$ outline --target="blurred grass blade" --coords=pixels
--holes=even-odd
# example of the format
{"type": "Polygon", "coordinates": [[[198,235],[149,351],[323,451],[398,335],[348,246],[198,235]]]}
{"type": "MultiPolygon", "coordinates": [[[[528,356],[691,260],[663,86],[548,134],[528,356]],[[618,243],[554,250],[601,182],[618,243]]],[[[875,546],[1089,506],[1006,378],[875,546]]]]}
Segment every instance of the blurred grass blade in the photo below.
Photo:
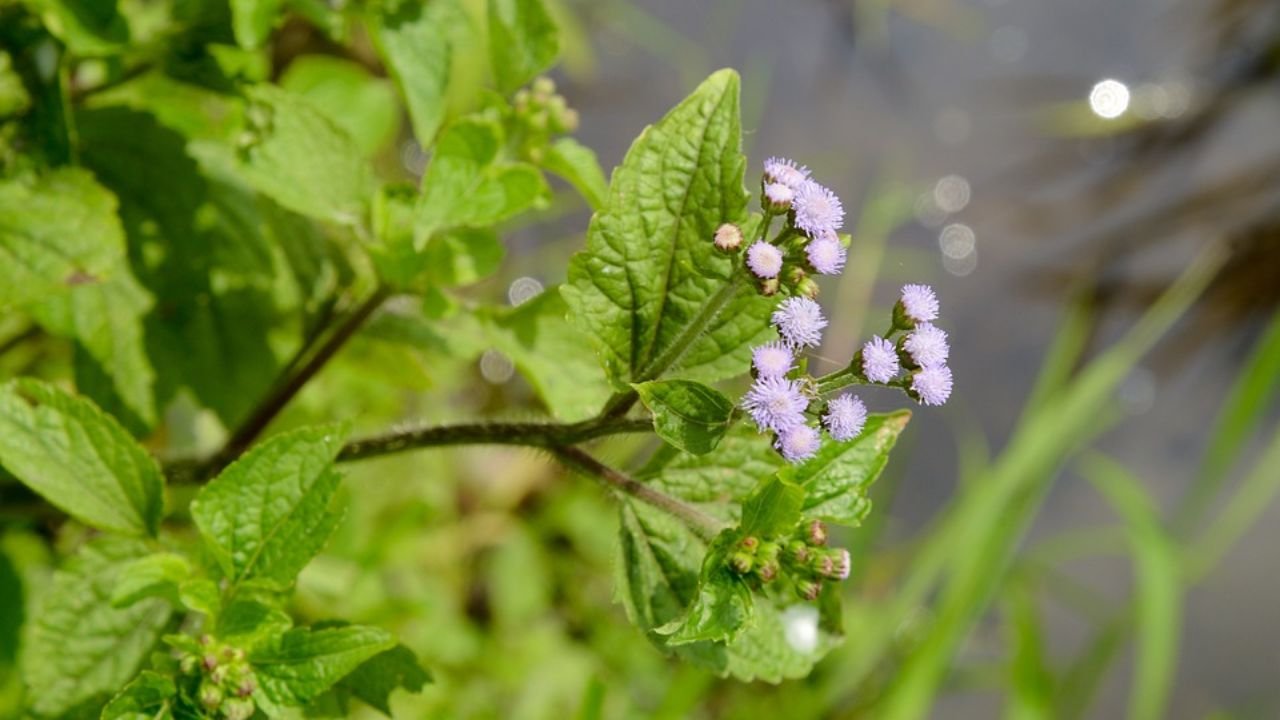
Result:
{"type": "Polygon", "coordinates": [[[1224,255],[1219,245],[1208,248],[1120,341],[1090,364],[1074,381],[1048,397],[1042,409],[1026,417],[986,478],[977,481],[949,512],[945,530],[933,537],[924,554],[941,553],[950,559],[950,573],[941,591],[935,621],[914,653],[905,661],[895,681],[885,695],[878,717],[894,720],[926,716],[959,647],[998,589],[1013,553],[1033,516],[1058,464],[1100,428],[1099,418],[1110,408],[1114,392],[1146,351],[1166,332],[1200,294],[1220,266],[1224,255]]]}
{"type": "Polygon", "coordinates": [[[1152,502],[1140,482],[1122,466],[1099,455],[1089,455],[1082,464],[1083,474],[1109,502],[1125,521],[1135,570],[1135,593],[1133,613],[1136,635],[1134,679],[1129,698],[1129,719],[1134,720],[1152,720],[1163,716],[1176,670],[1181,621],[1182,591],[1178,550],[1161,524],[1152,502]]]}
{"type": "Polygon", "coordinates": [[[1109,666],[1115,661],[1126,642],[1131,625],[1129,612],[1119,614],[1110,622],[1098,629],[1092,640],[1063,674],[1058,685],[1055,706],[1055,717],[1061,720],[1071,720],[1085,716],[1088,709],[1099,688],[1109,666]]]}
{"type": "Polygon", "coordinates": [[[1078,292],[1067,303],[1065,315],[1051,345],[1042,362],[1040,371],[1023,411],[1024,418],[1042,409],[1046,400],[1063,387],[1071,378],[1072,370],[1077,367],[1086,348],[1093,326],[1093,304],[1088,293],[1078,292]]]}
{"type": "Polygon", "coordinates": [[[1009,688],[1005,716],[1009,720],[1033,720],[1052,717],[1053,678],[1046,663],[1044,639],[1033,590],[1028,580],[1024,579],[1009,584],[1004,597],[1004,607],[1010,650],[1008,661],[1008,678],[1009,688]]]}
{"type": "Polygon", "coordinates": [[[1225,480],[1233,462],[1245,442],[1251,437],[1254,424],[1258,422],[1280,388],[1280,312],[1276,312],[1230,391],[1215,422],[1215,429],[1207,447],[1200,471],[1179,509],[1177,527],[1182,533],[1189,534],[1199,525],[1225,480]]]}
{"type": "Polygon", "coordinates": [[[1230,548],[1259,518],[1263,511],[1267,509],[1280,489],[1280,427],[1276,432],[1251,471],[1228,502],[1212,525],[1204,531],[1189,553],[1187,564],[1189,581],[1193,583],[1200,579],[1219,562],[1230,548]]]}

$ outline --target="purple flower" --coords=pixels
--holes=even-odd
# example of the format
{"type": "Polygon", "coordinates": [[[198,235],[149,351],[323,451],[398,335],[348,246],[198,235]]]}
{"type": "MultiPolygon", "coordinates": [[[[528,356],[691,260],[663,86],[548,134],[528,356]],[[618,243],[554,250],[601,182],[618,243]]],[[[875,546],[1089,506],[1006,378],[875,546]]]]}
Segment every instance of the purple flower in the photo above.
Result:
{"type": "Polygon", "coordinates": [[[875,336],[862,347],[862,355],[863,373],[871,382],[886,383],[895,378],[899,371],[899,360],[893,344],[879,336],[875,336]]]}
{"type": "Polygon", "coordinates": [[[921,404],[932,406],[942,405],[949,399],[953,386],[952,372],[947,365],[925,366],[913,374],[911,389],[921,404]]]}
{"type": "Polygon", "coordinates": [[[784,341],[792,347],[814,347],[821,343],[821,332],[827,324],[820,307],[816,302],[806,297],[791,297],[781,302],[772,315],[772,322],[777,328],[784,341]]]}
{"type": "Polygon", "coordinates": [[[780,433],[775,442],[775,447],[788,462],[797,463],[814,456],[818,451],[820,444],[820,435],[817,430],[807,424],[800,424],[780,433]]]}
{"type": "Polygon", "coordinates": [[[810,172],[807,168],[788,159],[776,157],[770,157],[764,164],[764,176],[768,182],[780,184],[796,190],[808,179],[810,172]]]}
{"type": "Polygon", "coordinates": [[[757,241],[748,248],[746,262],[749,269],[757,276],[765,279],[777,277],[782,267],[783,261],[783,255],[777,247],[765,241],[757,241]]]}
{"type": "Polygon", "coordinates": [[[904,315],[915,322],[930,322],[937,319],[939,311],[939,302],[932,288],[928,285],[916,284],[909,284],[903,287],[900,300],[900,304],[904,315]]]}
{"type": "Polygon", "coordinates": [[[807,256],[811,265],[818,273],[826,275],[836,275],[840,273],[845,265],[847,254],[845,248],[834,231],[823,233],[808,243],[806,247],[807,256]]]}
{"type": "Polygon", "coordinates": [[[792,205],[795,216],[795,225],[811,237],[818,237],[822,232],[839,230],[843,223],[844,211],[841,201],[832,191],[809,179],[798,189],[792,205]]]}
{"type": "Polygon", "coordinates": [[[848,394],[843,394],[829,401],[826,414],[822,418],[823,423],[833,439],[840,441],[850,440],[860,434],[864,427],[867,416],[867,410],[863,402],[855,396],[848,394]]]}
{"type": "Polygon", "coordinates": [[[783,212],[790,209],[794,196],[794,191],[787,185],[780,183],[768,183],[764,189],[764,195],[770,209],[776,212],[783,212]]]}
{"type": "Polygon", "coordinates": [[[779,377],[786,375],[794,366],[794,354],[791,348],[780,342],[772,342],[753,349],[753,363],[757,376],[762,378],[779,377]]]}
{"type": "Polygon", "coordinates": [[[851,568],[851,558],[847,549],[840,548],[822,556],[816,565],[820,574],[828,578],[836,580],[844,580],[848,578],[851,568]]]}
{"type": "Polygon", "coordinates": [[[808,404],[808,400],[801,391],[798,383],[781,377],[761,377],[752,386],[743,399],[742,406],[748,413],[761,431],[772,431],[781,433],[806,422],[804,412],[808,404]]]}
{"type": "Polygon", "coordinates": [[[916,365],[923,367],[938,365],[945,363],[949,355],[949,348],[946,332],[930,323],[919,323],[915,328],[906,338],[903,343],[903,347],[910,355],[916,365]]]}

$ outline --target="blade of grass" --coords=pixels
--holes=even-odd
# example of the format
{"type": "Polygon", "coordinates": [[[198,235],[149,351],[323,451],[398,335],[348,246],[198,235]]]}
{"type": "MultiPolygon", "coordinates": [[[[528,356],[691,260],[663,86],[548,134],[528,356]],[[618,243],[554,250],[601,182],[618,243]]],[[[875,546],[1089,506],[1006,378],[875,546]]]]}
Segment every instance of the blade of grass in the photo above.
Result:
{"type": "Polygon", "coordinates": [[[1191,534],[1199,525],[1210,508],[1243,444],[1251,437],[1253,428],[1280,389],[1280,313],[1276,311],[1232,387],[1215,421],[1215,430],[1209,442],[1197,477],[1178,508],[1176,527],[1183,536],[1191,534]]]}
{"type": "Polygon", "coordinates": [[[1061,720],[1074,720],[1085,716],[1099,688],[1108,668],[1115,660],[1126,643],[1131,627],[1130,616],[1127,611],[1116,615],[1111,621],[1098,629],[1092,640],[1061,676],[1055,699],[1055,717],[1061,720]]]}
{"type": "Polygon", "coordinates": [[[1141,483],[1121,465],[1100,455],[1090,454],[1081,463],[1082,473],[1108,501],[1125,522],[1135,573],[1135,593],[1133,612],[1136,636],[1134,682],[1129,695],[1129,719],[1134,720],[1153,720],[1164,715],[1176,670],[1181,623],[1182,594],[1180,554],[1163,527],[1153,504],[1141,483]]]}
{"type": "Polygon", "coordinates": [[[1009,720],[1032,720],[1052,717],[1053,677],[1046,662],[1044,637],[1033,590],[1025,578],[1009,584],[1004,594],[1004,612],[1009,645],[1011,649],[1007,671],[1007,684],[1009,688],[1004,716],[1009,720]]]}
{"type": "Polygon", "coordinates": [[[887,693],[878,716],[892,720],[916,718],[926,715],[958,648],[999,587],[1015,548],[1035,513],[1058,464],[1099,428],[1099,418],[1111,405],[1114,391],[1146,352],[1165,333],[1199,295],[1222,262],[1223,253],[1217,245],[1207,249],[1120,341],[1090,364],[1076,379],[1046,400],[1043,409],[1025,418],[989,474],[949,511],[953,519],[948,524],[957,532],[940,534],[933,542],[948,544],[946,555],[951,558],[950,572],[941,593],[936,620],[887,693]]]}

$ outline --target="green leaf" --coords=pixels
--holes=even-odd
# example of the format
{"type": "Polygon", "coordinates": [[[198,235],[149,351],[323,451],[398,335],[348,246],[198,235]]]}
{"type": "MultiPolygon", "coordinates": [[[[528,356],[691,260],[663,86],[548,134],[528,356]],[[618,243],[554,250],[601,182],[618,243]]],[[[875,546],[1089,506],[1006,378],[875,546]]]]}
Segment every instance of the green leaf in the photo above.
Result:
{"type": "Polygon", "coordinates": [[[838,629],[819,617],[812,605],[793,605],[779,610],[769,598],[757,598],[751,607],[751,621],[739,629],[732,642],[696,642],[671,646],[654,629],[682,617],[699,594],[699,576],[707,546],[676,520],[644,505],[627,502],[622,505],[617,570],[617,596],[627,610],[628,617],[659,647],[701,667],[745,681],[760,679],[772,682],[803,676],[840,641],[838,629]],[[803,622],[813,631],[798,641],[794,625],[803,622]]]}
{"type": "Polygon", "coordinates": [[[237,43],[242,47],[248,49],[258,48],[268,39],[277,14],[284,0],[230,0],[232,16],[232,28],[237,43]]]}
{"type": "Polygon", "coordinates": [[[771,335],[767,319],[774,304],[743,281],[732,281],[734,262],[715,251],[711,239],[720,223],[746,220],[747,193],[743,187],[745,160],[741,153],[738,75],[725,69],[714,74],[655,125],[645,129],[614,173],[608,201],[591,221],[585,250],[573,256],[566,285],[562,288],[574,321],[592,340],[611,380],[619,391],[628,391],[630,383],[656,379],[671,370],[684,378],[708,382],[739,374],[746,368],[749,345],[771,335]]]}
{"type": "Polygon", "coordinates": [[[331,466],[342,444],[346,430],[334,425],[299,429],[272,437],[250,450],[201,490],[191,505],[191,517],[228,580],[235,585],[249,579],[259,579],[281,587],[292,584],[297,574],[325,544],[343,514],[331,505],[341,476],[331,466]]]}
{"type": "Polygon", "coordinates": [[[389,72],[399,86],[404,97],[416,137],[421,146],[430,147],[447,115],[449,105],[448,96],[454,52],[452,33],[469,30],[465,11],[453,0],[435,0],[429,3],[400,3],[392,15],[382,17],[377,27],[376,40],[389,72]]]}
{"type": "Polygon", "coordinates": [[[201,577],[194,577],[181,582],[178,588],[178,597],[182,605],[193,611],[202,613],[209,618],[217,618],[221,611],[221,593],[216,583],[212,579],[201,577]]]}
{"type": "Polygon", "coordinates": [[[66,45],[70,52],[79,56],[101,56],[118,52],[129,39],[129,28],[123,16],[119,13],[116,0],[41,0],[31,3],[39,12],[46,28],[66,45]]]}
{"type": "Polygon", "coordinates": [[[1010,690],[1007,694],[1005,717],[1011,720],[1030,720],[1053,717],[1054,676],[1046,660],[1043,624],[1036,606],[1033,588],[1025,581],[1013,581],[1005,593],[1005,623],[1007,627],[1009,651],[1008,671],[1010,690]]]}
{"type": "Polygon", "coordinates": [[[610,387],[599,366],[593,359],[580,351],[586,338],[566,320],[567,307],[560,293],[550,289],[514,308],[487,309],[478,314],[485,327],[487,342],[507,356],[533,388],[554,417],[567,422],[584,420],[596,414],[610,396],[610,387]]]}
{"type": "Polygon", "coordinates": [[[288,613],[278,607],[267,599],[246,599],[238,596],[230,602],[218,617],[217,636],[224,641],[247,651],[251,651],[292,628],[292,620],[288,613]]]}
{"type": "Polygon", "coordinates": [[[753,614],[753,601],[750,589],[742,578],[727,567],[727,551],[737,544],[742,534],[735,530],[728,530],[721,533],[712,543],[705,556],[694,596],[683,615],[655,629],[656,633],[664,636],[668,645],[675,646],[698,642],[729,642],[752,621],[753,614]]]}
{"type": "Polygon", "coordinates": [[[91,403],[36,380],[24,379],[9,382],[0,388],[0,464],[51,503],[85,523],[98,528],[136,534],[154,534],[163,511],[163,480],[155,460],[136,444],[125,429],[91,403]]]}
{"type": "Polygon", "coordinates": [[[14,70],[12,58],[9,52],[0,49],[0,120],[11,118],[25,113],[31,107],[31,98],[18,73],[14,70]]]}
{"type": "Polygon", "coordinates": [[[700,383],[683,380],[641,382],[633,386],[653,416],[655,432],[663,439],[677,448],[696,455],[704,454],[714,450],[728,429],[734,409],[733,403],[716,390],[700,383]]]}
{"type": "Polygon", "coordinates": [[[412,693],[418,693],[431,679],[430,674],[422,668],[415,654],[401,643],[365,661],[340,681],[338,686],[388,716],[392,716],[389,703],[391,693],[397,688],[403,688],[412,693]]]}
{"type": "Polygon", "coordinates": [[[754,536],[762,538],[770,538],[789,534],[801,520],[802,512],[806,497],[804,488],[791,482],[775,478],[763,482],[760,488],[745,501],[742,507],[741,534],[745,536],[754,536]]]}
{"type": "Polygon", "coordinates": [[[556,24],[541,0],[489,0],[488,7],[491,62],[499,89],[506,95],[528,82],[551,65],[559,53],[559,39],[556,24]]]}
{"type": "Polygon", "coordinates": [[[155,553],[138,559],[123,568],[111,596],[111,604],[115,607],[123,607],[131,605],[144,598],[161,597],[175,604],[179,603],[178,586],[193,573],[193,569],[189,561],[183,556],[173,553],[155,553]]]}
{"type": "Polygon", "coordinates": [[[133,676],[154,647],[172,612],[163,600],[146,600],[125,608],[112,608],[110,598],[124,567],[149,552],[142,542],[103,535],[82,546],[57,573],[34,610],[22,650],[21,664],[31,709],[37,715],[54,716],[101,705],[133,676]]]}
{"type": "Polygon", "coordinates": [[[704,455],[680,453],[668,458],[657,457],[637,474],[665,491],[692,502],[705,503],[743,500],[758,487],[760,478],[768,478],[786,464],[773,447],[770,436],[761,434],[744,422],[731,427],[715,450],[704,455]]]}
{"type": "Polygon", "coordinates": [[[1135,595],[1133,613],[1136,637],[1134,681],[1130,691],[1128,717],[1134,720],[1152,720],[1166,716],[1177,668],[1178,647],[1181,631],[1183,598],[1181,557],[1177,546],[1163,527],[1152,500],[1139,481],[1122,466],[1099,455],[1090,455],[1083,465],[1084,474],[1124,520],[1135,571],[1135,595]]]}
{"type": "Polygon", "coordinates": [[[860,524],[870,510],[869,489],[887,463],[891,450],[910,419],[911,411],[901,410],[888,414],[876,414],[869,416],[863,432],[852,440],[840,442],[831,440],[823,444],[817,455],[801,464],[783,469],[778,475],[803,487],[806,495],[804,509],[806,515],[834,523],[855,526],[860,524]]]}
{"type": "Polygon", "coordinates": [[[372,171],[355,141],[324,114],[304,99],[272,85],[258,85],[248,88],[247,137],[241,151],[246,177],[259,190],[289,209],[314,218],[349,225],[358,225],[365,221],[367,208],[374,186],[372,171]]]}
{"type": "Polygon", "coordinates": [[[172,677],[148,670],[142,672],[120,691],[106,706],[100,715],[101,720],[151,720],[173,717],[168,703],[177,695],[177,689],[172,677]]]}
{"type": "Polygon", "coordinates": [[[504,162],[499,157],[504,139],[501,127],[495,122],[478,118],[468,118],[451,125],[441,136],[422,181],[423,194],[417,210],[416,247],[422,247],[427,239],[441,230],[460,227],[487,227],[544,202],[548,190],[541,174],[529,164],[504,162]]]}
{"type": "Polygon", "coordinates": [[[394,88],[388,80],[374,76],[361,64],[348,60],[326,55],[306,55],[293,59],[279,82],[283,88],[305,99],[322,112],[336,125],[346,131],[358,144],[365,154],[371,155],[391,142],[399,129],[400,113],[394,88]]]}
{"type": "Polygon", "coordinates": [[[116,213],[116,199],[83,170],[67,168],[30,180],[7,180],[0,182],[0,306],[25,305],[54,293],[64,292],[78,284],[100,280],[121,271],[125,250],[124,236],[116,213]]]}
{"type": "Polygon", "coordinates": [[[495,232],[486,228],[460,228],[449,232],[435,235],[429,240],[421,257],[421,262],[425,269],[425,276],[428,282],[438,287],[451,287],[472,284],[490,275],[498,269],[505,255],[505,249],[495,232]]]}
{"type": "Polygon", "coordinates": [[[586,200],[593,211],[601,209],[605,204],[608,192],[608,183],[594,151],[572,138],[565,137],[556,141],[549,146],[541,164],[545,169],[559,176],[571,184],[586,200]]]}
{"type": "Polygon", "coordinates": [[[345,626],[316,630],[301,628],[288,631],[250,653],[249,660],[255,672],[262,692],[271,703],[280,706],[300,706],[327,690],[366,661],[396,646],[394,638],[384,630],[368,627],[345,626]]]}

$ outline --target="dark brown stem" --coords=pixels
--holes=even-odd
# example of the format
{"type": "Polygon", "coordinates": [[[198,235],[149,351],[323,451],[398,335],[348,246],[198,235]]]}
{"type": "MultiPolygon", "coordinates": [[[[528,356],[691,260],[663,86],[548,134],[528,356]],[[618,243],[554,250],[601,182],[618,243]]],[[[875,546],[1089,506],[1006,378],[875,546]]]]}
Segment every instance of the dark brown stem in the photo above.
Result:
{"type": "Polygon", "coordinates": [[[204,474],[211,477],[249,448],[252,444],[307,383],[324,367],[355,334],[388,297],[388,292],[381,287],[351,313],[295,372],[286,376],[263,400],[244,423],[240,426],[223,447],[206,465],[204,474]]]}
{"type": "Polygon", "coordinates": [[[709,542],[728,526],[696,508],[634,479],[602,463],[581,449],[570,447],[552,448],[553,454],[564,464],[596,479],[611,488],[661,510],[679,519],[693,532],[703,540],[709,542]]]}
{"type": "Polygon", "coordinates": [[[592,421],[570,424],[528,422],[524,423],[489,422],[426,427],[390,433],[386,435],[357,440],[347,443],[337,457],[338,462],[356,461],[426,447],[473,444],[520,445],[553,449],[572,445],[608,435],[645,432],[652,429],[652,423],[649,419],[624,420],[592,421]]]}

